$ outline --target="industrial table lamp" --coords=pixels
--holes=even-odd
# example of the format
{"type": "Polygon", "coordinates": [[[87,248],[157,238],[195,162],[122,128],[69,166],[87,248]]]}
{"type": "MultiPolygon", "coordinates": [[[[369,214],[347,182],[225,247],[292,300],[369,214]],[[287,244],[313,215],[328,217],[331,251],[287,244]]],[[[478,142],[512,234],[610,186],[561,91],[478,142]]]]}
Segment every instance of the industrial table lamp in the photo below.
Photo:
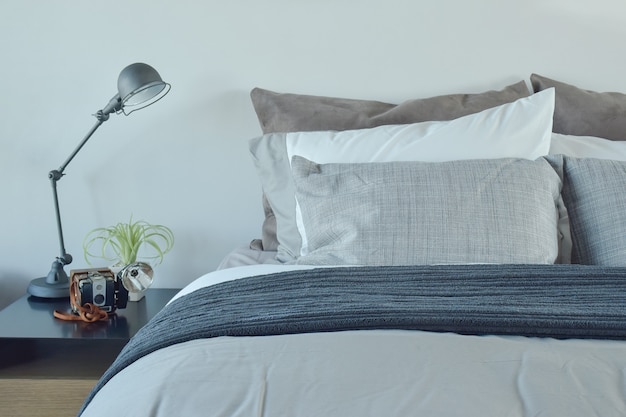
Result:
{"type": "Polygon", "coordinates": [[[157,71],[149,65],[142,63],[136,63],[128,66],[121,71],[118,80],[118,92],[105,107],[94,115],[98,119],[95,124],[59,169],[50,171],[48,176],[52,185],[60,249],[60,254],[52,264],[50,272],[44,277],[35,279],[31,281],[27,290],[33,296],[45,298],[58,298],[69,297],[69,291],[70,281],[64,267],[72,262],[72,256],[65,249],[59,207],[56,183],[63,177],[65,169],[101,124],[108,119],[112,112],[128,115],[134,111],[147,106],[157,101],[169,92],[170,85],[162,80],[157,71]]]}

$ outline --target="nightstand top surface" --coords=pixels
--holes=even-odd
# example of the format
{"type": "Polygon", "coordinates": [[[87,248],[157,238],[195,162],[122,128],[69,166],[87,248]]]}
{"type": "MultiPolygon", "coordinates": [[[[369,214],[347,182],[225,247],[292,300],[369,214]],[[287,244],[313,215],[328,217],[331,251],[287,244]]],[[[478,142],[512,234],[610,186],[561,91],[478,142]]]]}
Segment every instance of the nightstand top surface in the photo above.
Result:
{"type": "Polygon", "coordinates": [[[118,309],[115,314],[106,322],[87,323],[80,321],[65,321],[54,318],[53,313],[55,309],[62,311],[70,311],[69,299],[44,299],[26,295],[0,311],[0,339],[112,339],[127,340],[131,337],[157,313],[180,290],[176,289],[162,289],[156,288],[147,290],[145,297],[141,300],[136,302],[129,301],[125,309],[118,309]]]}

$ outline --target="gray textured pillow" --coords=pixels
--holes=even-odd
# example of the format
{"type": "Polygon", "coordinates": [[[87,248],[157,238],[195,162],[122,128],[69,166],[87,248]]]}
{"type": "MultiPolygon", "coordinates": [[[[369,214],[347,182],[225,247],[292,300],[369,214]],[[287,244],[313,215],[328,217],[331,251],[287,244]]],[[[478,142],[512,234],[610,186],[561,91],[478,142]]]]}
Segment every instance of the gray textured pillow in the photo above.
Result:
{"type": "Polygon", "coordinates": [[[626,94],[615,92],[597,92],[581,89],[572,85],[550,79],[536,74],[531,74],[531,81],[534,91],[537,92],[554,87],[556,92],[553,131],[557,133],[580,136],[594,136],[614,140],[626,140],[626,94]]]}
{"type": "MultiPolygon", "coordinates": [[[[491,91],[475,94],[456,94],[420,99],[410,100],[398,105],[375,101],[283,93],[279,93],[255,87],[251,92],[251,99],[262,129],[263,133],[327,130],[346,130],[366,128],[390,124],[405,124],[435,120],[450,120],[513,101],[529,95],[529,91],[524,80],[498,91],[491,91]]],[[[265,194],[263,200],[264,211],[266,215],[262,229],[262,247],[266,250],[276,250],[278,243],[276,236],[276,220],[265,194]]]]}
{"type": "Polygon", "coordinates": [[[573,244],[572,255],[572,263],[612,266],[626,266],[626,162],[600,159],[564,157],[563,198],[568,211],[573,244]]]}
{"type": "Polygon", "coordinates": [[[474,263],[514,263],[545,264],[554,263],[558,255],[557,206],[561,188],[561,178],[543,157],[534,161],[519,159],[467,160],[436,163],[406,162],[356,164],[317,164],[296,155],[291,162],[305,231],[309,242],[310,253],[299,258],[296,263],[322,265],[396,265],[474,263]]]}

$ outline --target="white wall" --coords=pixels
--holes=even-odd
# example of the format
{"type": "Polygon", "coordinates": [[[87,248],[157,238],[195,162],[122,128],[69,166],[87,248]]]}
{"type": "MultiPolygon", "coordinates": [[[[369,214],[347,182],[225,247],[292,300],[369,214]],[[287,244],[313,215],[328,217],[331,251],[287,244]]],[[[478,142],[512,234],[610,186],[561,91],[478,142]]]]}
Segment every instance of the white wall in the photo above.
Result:
{"type": "Polygon", "coordinates": [[[623,91],[626,62],[623,43],[626,38],[626,4],[618,0],[441,0],[428,2],[409,0],[293,0],[173,1],[135,0],[96,2],[73,0],[3,0],[0,6],[0,118],[0,307],[23,294],[30,279],[45,275],[59,250],[47,172],[60,166],[96,120],[90,115],[104,106],[115,93],[118,73],[127,65],[141,60],[154,66],[172,86],[171,93],[160,102],[128,117],[114,116],[100,128],[70,166],[58,184],[67,250],[76,258],[71,268],[84,267],[81,244],[86,231],[133,217],[171,226],[176,235],[176,247],[156,270],[157,287],[180,287],[213,268],[230,250],[260,236],[262,216],[259,185],[247,152],[247,139],[261,133],[248,94],[254,85],[278,91],[395,101],[441,94],[499,89],[534,72],[590,89],[623,91]]]}

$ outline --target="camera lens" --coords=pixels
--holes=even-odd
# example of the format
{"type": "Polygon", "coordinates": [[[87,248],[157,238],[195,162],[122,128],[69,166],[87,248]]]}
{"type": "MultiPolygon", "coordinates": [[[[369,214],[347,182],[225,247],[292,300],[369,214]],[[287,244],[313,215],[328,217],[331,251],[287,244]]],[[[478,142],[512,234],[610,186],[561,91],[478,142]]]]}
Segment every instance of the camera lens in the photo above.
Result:
{"type": "Polygon", "coordinates": [[[104,295],[102,294],[97,294],[94,298],[94,303],[97,305],[102,305],[105,299],[104,295]]]}

